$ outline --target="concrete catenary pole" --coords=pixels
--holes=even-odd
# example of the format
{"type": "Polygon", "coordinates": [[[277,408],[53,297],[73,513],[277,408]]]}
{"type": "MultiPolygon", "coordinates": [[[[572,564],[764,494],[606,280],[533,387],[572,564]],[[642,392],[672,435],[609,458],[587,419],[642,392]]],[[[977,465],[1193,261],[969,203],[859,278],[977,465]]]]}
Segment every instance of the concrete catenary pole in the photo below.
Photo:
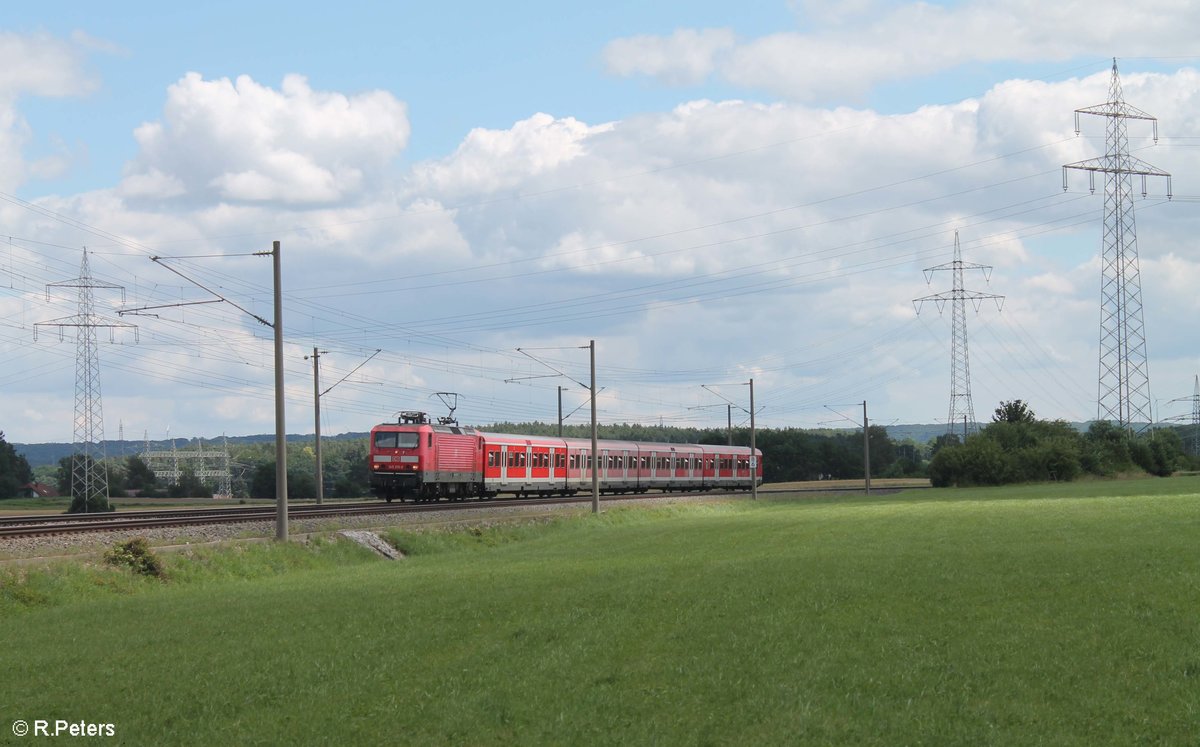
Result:
{"type": "Polygon", "coordinates": [[[314,394],[315,453],[316,491],[316,503],[319,505],[323,504],[323,474],[320,407],[319,358],[321,352],[314,346],[312,356],[313,360],[314,394]]]}
{"type": "Polygon", "coordinates": [[[752,500],[757,500],[757,477],[758,461],[756,451],[756,434],[755,415],[754,392],[754,381],[752,377],[749,381],[750,401],[750,447],[751,453],[750,457],[752,494],[752,500]]]}
{"type": "Polygon", "coordinates": [[[590,355],[591,391],[591,448],[592,470],[592,510],[594,514],[599,514],[599,484],[598,473],[600,465],[598,450],[597,408],[596,391],[595,346],[594,339],[589,342],[590,355]]]}
{"type": "Polygon", "coordinates": [[[870,495],[870,465],[869,442],[869,425],[867,413],[867,401],[863,400],[863,407],[864,448],[864,476],[865,494],[870,495]]]}
{"type": "Polygon", "coordinates": [[[274,241],[272,253],[273,261],[274,315],[275,414],[276,426],[276,499],[277,503],[276,524],[276,540],[281,541],[288,541],[288,517],[287,484],[285,408],[281,276],[281,250],[279,241],[274,241]]]}

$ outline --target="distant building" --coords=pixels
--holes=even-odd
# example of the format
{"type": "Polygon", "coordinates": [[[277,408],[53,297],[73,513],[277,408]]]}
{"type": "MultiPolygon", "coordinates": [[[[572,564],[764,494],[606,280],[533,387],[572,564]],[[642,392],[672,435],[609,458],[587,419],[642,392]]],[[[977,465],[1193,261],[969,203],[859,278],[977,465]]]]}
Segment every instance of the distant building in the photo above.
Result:
{"type": "Polygon", "coordinates": [[[45,498],[58,497],[58,492],[54,486],[32,481],[21,486],[18,492],[18,497],[27,498],[45,498]]]}

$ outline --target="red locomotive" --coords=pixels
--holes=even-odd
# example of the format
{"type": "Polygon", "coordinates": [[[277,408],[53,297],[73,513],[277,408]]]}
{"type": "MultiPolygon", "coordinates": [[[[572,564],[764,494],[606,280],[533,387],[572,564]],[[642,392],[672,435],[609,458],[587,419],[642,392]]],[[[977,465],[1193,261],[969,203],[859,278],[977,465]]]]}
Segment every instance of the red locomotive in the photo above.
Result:
{"type": "MultiPolygon", "coordinates": [[[[380,424],[372,429],[370,448],[371,487],[384,500],[459,500],[470,497],[491,498],[502,492],[520,495],[570,495],[591,490],[593,461],[591,439],[580,439],[496,434],[450,424],[434,424],[421,412],[403,412],[396,423],[380,424]]],[[[599,491],[607,493],[643,493],[651,489],[667,491],[698,491],[714,489],[751,489],[751,480],[762,483],[762,452],[756,449],[753,461],[748,447],[601,440],[597,442],[599,491]],[[757,465],[752,479],[751,463],[757,465]]]]}

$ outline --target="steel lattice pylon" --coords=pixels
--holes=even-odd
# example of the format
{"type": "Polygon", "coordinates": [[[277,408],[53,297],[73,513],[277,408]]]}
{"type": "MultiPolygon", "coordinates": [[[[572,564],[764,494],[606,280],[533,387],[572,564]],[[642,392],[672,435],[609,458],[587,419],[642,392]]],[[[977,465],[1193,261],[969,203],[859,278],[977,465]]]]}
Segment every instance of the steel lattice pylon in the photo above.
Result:
{"type": "Polygon", "coordinates": [[[109,497],[103,438],[103,416],[99,377],[97,329],[104,326],[111,331],[116,328],[137,328],[129,324],[101,317],[95,313],[93,290],[97,288],[120,289],[120,286],[99,282],[91,277],[87,251],[84,249],[79,278],[49,284],[46,288],[78,288],[78,314],[72,316],[35,324],[35,340],[38,327],[57,327],[60,331],[71,326],[77,330],[76,373],[71,489],[72,509],[82,511],[107,510],[109,497]]]}
{"type": "Polygon", "coordinates": [[[1089,114],[1107,117],[1105,156],[1064,165],[1064,191],[1067,187],[1066,169],[1088,170],[1091,190],[1095,192],[1095,173],[1103,173],[1105,178],[1104,223],[1101,262],[1101,319],[1098,388],[1098,420],[1116,421],[1124,429],[1144,428],[1153,421],[1152,415],[1142,298],[1132,191],[1133,175],[1141,176],[1141,193],[1145,197],[1147,176],[1162,176],[1167,178],[1167,197],[1171,196],[1170,175],[1130,155],[1128,151],[1127,119],[1147,120],[1153,123],[1154,139],[1157,143],[1157,119],[1124,102],[1116,62],[1114,58],[1108,102],[1076,110],[1076,134],[1080,131],[1079,114],[1089,114]]]}
{"type": "Polygon", "coordinates": [[[959,422],[963,422],[963,440],[976,426],[971,394],[966,316],[966,301],[971,300],[977,312],[983,299],[994,299],[1000,309],[1004,296],[965,290],[963,286],[963,269],[977,269],[983,271],[986,279],[990,278],[991,266],[962,262],[959,235],[955,230],[954,243],[954,257],[952,262],[925,269],[927,283],[931,281],[933,272],[947,270],[952,271],[953,283],[951,291],[914,299],[914,305],[919,315],[922,302],[933,301],[941,312],[948,300],[952,307],[951,386],[949,412],[947,422],[947,433],[953,433],[959,422]]]}
{"type": "Polygon", "coordinates": [[[1195,378],[1194,390],[1194,394],[1192,398],[1192,420],[1193,432],[1192,436],[1193,456],[1200,456],[1200,375],[1195,378]]]}
{"type": "Polygon", "coordinates": [[[1190,440],[1191,452],[1192,456],[1200,456],[1200,375],[1196,375],[1194,382],[1194,392],[1192,396],[1177,398],[1169,401],[1168,404],[1180,402],[1190,402],[1192,406],[1190,416],[1182,415],[1166,418],[1165,421],[1182,422],[1188,422],[1191,426],[1191,436],[1190,440]]]}

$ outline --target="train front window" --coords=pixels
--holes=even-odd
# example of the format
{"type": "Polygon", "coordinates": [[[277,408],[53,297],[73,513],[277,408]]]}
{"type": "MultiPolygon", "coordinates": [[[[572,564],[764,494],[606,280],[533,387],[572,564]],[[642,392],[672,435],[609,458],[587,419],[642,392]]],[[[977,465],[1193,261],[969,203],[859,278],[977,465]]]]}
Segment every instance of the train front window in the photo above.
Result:
{"type": "Polygon", "coordinates": [[[419,444],[419,434],[410,432],[390,432],[382,431],[376,433],[374,439],[375,448],[416,448],[419,444]]]}

